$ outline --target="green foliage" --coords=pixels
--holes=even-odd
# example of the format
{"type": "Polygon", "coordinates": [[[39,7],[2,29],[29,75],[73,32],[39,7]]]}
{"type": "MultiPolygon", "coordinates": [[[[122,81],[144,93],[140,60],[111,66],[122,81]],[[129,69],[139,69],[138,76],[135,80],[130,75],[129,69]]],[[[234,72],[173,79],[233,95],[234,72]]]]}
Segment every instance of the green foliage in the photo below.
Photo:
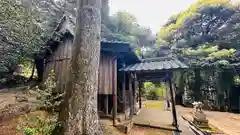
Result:
{"type": "Polygon", "coordinates": [[[19,118],[19,124],[17,128],[21,131],[23,131],[24,135],[51,135],[53,130],[54,130],[55,126],[56,126],[57,120],[56,116],[50,116],[46,118],[44,118],[37,116],[24,115],[19,118]]]}
{"type": "Polygon", "coordinates": [[[140,50],[136,50],[135,52],[138,56],[139,54],[140,56],[141,52],[140,50]]]}
{"type": "Polygon", "coordinates": [[[36,130],[32,128],[25,128],[24,131],[24,135],[36,135],[38,133],[37,130],[36,130]]]}
{"type": "Polygon", "coordinates": [[[18,65],[21,69],[20,75],[24,77],[29,78],[31,77],[33,68],[35,68],[34,71],[35,69],[34,75],[32,76],[37,77],[37,71],[36,73],[35,63],[34,63],[30,61],[23,61],[25,62],[20,62],[22,63],[18,65]]]}
{"type": "Polygon", "coordinates": [[[210,54],[208,55],[211,57],[219,59],[225,57],[230,57],[235,56],[236,52],[236,50],[234,49],[223,49],[215,52],[213,52],[210,54]]]}
{"type": "Polygon", "coordinates": [[[212,43],[217,39],[220,39],[219,31],[223,24],[230,20],[232,16],[236,13],[236,9],[231,4],[228,0],[198,0],[198,1],[185,10],[171,17],[160,31],[157,38],[159,41],[163,40],[169,44],[173,45],[179,43],[179,41],[183,42],[188,46],[195,46],[199,44],[212,43]]]}
{"type": "Polygon", "coordinates": [[[120,11],[111,16],[109,16],[109,19],[102,25],[105,25],[108,30],[108,34],[104,33],[103,38],[105,38],[109,40],[118,40],[128,42],[132,44],[135,49],[139,49],[143,46],[152,46],[155,42],[155,38],[152,33],[150,29],[151,28],[144,27],[139,25],[136,19],[136,17],[131,14],[127,12],[124,12],[120,11]]]}
{"type": "Polygon", "coordinates": [[[152,100],[157,100],[161,98],[165,97],[166,93],[166,85],[162,84],[158,85],[156,85],[150,82],[145,82],[144,85],[144,95],[147,99],[152,100]]]}
{"type": "Polygon", "coordinates": [[[191,5],[185,10],[169,18],[169,19],[162,28],[157,35],[157,43],[160,45],[164,43],[172,47],[172,55],[189,65],[192,70],[188,70],[174,73],[174,82],[180,91],[190,93],[186,96],[193,99],[202,100],[198,98],[206,99],[220,106],[224,106],[230,99],[225,95],[229,95],[230,89],[234,81],[236,85],[238,81],[237,77],[238,75],[236,68],[239,68],[239,44],[240,26],[239,24],[240,20],[239,7],[236,7],[227,0],[199,0],[191,5]]]}
{"type": "Polygon", "coordinates": [[[38,52],[41,48],[41,44],[43,44],[43,39],[44,35],[43,31],[41,27],[38,23],[35,17],[35,15],[30,8],[27,8],[22,5],[20,1],[14,0],[1,0],[0,3],[0,34],[1,32],[0,37],[1,41],[0,44],[0,48],[2,53],[0,55],[0,72],[11,72],[17,64],[27,58],[29,58],[33,57],[34,53],[38,52]]]}
{"type": "Polygon", "coordinates": [[[239,85],[240,85],[240,76],[234,76],[234,84],[239,85]]]}
{"type": "Polygon", "coordinates": [[[54,91],[56,88],[56,83],[55,78],[54,71],[52,70],[45,82],[44,84],[45,89],[43,90],[37,89],[38,94],[39,94],[37,98],[40,102],[40,104],[39,108],[44,110],[47,111],[53,112],[55,111],[59,111],[60,104],[64,101],[63,100],[64,93],[54,93],[54,91]]]}
{"type": "Polygon", "coordinates": [[[211,53],[213,53],[217,51],[218,49],[218,47],[216,46],[204,45],[202,46],[198,49],[185,49],[183,53],[186,55],[200,55],[207,56],[211,53]]]}

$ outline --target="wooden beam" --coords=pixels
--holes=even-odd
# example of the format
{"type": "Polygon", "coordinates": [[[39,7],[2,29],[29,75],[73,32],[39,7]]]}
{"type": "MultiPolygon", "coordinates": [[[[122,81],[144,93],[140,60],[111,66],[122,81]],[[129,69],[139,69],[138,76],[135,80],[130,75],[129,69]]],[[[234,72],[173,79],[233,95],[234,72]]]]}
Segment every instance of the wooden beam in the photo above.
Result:
{"type": "Polygon", "coordinates": [[[173,94],[173,90],[171,77],[169,75],[168,81],[170,90],[171,100],[171,105],[173,118],[173,122],[172,125],[176,127],[178,131],[178,129],[177,114],[176,115],[175,101],[173,94]]]}
{"type": "Polygon", "coordinates": [[[129,96],[130,110],[130,118],[132,121],[133,113],[133,94],[132,87],[132,83],[131,72],[129,75],[129,96]]]}
{"type": "Polygon", "coordinates": [[[138,101],[137,100],[137,96],[139,96],[135,94],[137,94],[138,91],[139,93],[139,87],[136,73],[134,73],[134,91],[133,95],[134,99],[133,97],[134,101],[133,103],[134,107],[134,113],[135,115],[137,113],[137,109],[136,111],[135,109],[138,107],[136,106],[138,101]]]}
{"type": "Polygon", "coordinates": [[[105,100],[104,98],[105,104],[105,114],[107,115],[109,113],[108,108],[109,108],[108,103],[108,95],[106,95],[108,94],[104,95],[105,100]]]}
{"type": "Polygon", "coordinates": [[[113,68],[114,66],[113,75],[113,114],[112,112],[113,118],[113,125],[116,126],[117,119],[116,121],[117,113],[117,59],[116,59],[114,60],[113,61],[113,68]]]}
{"type": "Polygon", "coordinates": [[[136,81],[135,77],[135,73],[132,73],[132,83],[133,87],[132,92],[132,102],[133,110],[133,114],[135,114],[135,111],[136,99],[135,95],[136,91],[136,82],[134,81],[136,81]]]}

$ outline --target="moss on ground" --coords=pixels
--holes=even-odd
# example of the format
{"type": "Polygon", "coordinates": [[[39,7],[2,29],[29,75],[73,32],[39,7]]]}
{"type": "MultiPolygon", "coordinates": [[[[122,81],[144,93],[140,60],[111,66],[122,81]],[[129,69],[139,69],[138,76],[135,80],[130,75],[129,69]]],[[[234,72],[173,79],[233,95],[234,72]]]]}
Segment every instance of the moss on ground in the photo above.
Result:
{"type": "Polygon", "coordinates": [[[164,105],[163,101],[159,101],[155,100],[157,101],[146,101],[144,104],[145,107],[148,108],[155,108],[164,109],[164,105]]]}

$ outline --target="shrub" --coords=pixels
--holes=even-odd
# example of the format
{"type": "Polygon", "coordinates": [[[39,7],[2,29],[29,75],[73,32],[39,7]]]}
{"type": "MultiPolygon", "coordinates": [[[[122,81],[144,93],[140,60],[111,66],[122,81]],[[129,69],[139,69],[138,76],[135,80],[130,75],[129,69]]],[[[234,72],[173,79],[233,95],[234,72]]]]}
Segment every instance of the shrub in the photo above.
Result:
{"type": "Polygon", "coordinates": [[[37,88],[38,95],[37,98],[40,102],[40,104],[39,108],[43,110],[45,110],[51,112],[58,111],[61,103],[62,103],[63,99],[64,93],[55,93],[54,91],[56,88],[56,84],[57,84],[55,80],[54,72],[52,70],[49,76],[44,83],[45,87],[43,90],[41,90],[37,88]]]}

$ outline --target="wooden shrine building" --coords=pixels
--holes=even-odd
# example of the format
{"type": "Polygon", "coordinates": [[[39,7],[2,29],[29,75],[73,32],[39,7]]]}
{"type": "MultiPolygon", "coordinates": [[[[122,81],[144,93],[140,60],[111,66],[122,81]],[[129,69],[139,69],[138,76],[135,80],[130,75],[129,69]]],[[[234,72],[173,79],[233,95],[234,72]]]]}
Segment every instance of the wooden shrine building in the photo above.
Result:
{"type": "MultiPolygon", "coordinates": [[[[98,99],[98,108],[99,112],[108,115],[113,114],[114,121],[116,122],[117,112],[121,113],[125,112],[126,106],[130,104],[125,102],[128,102],[122,99],[126,97],[130,98],[129,95],[121,91],[122,89],[121,81],[123,76],[119,69],[124,67],[125,65],[129,65],[140,61],[140,59],[135,53],[131,47],[129,43],[122,42],[118,41],[109,41],[102,39],[100,48],[101,50],[100,54],[99,71],[98,99]]],[[[53,70],[57,84],[56,92],[63,92],[67,90],[66,85],[69,79],[69,73],[73,41],[74,37],[74,28],[75,22],[71,18],[64,16],[56,28],[51,38],[46,44],[46,48],[41,56],[35,59],[39,82],[43,82],[49,75],[53,70]]]]}
{"type": "MultiPolygon", "coordinates": [[[[141,60],[134,52],[129,43],[114,41],[108,41],[103,39],[101,42],[101,47],[99,71],[98,100],[98,108],[99,112],[108,115],[112,114],[113,121],[113,125],[116,125],[117,121],[117,114],[124,114],[125,118],[123,119],[131,119],[134,114],[142,107],[141,100],[141,92],[143,81],[155,81],[159,82],[164,81],[172,84],[171,81],[172,71],[178,69],[186,68],[188,67],[176,59],[172,58],[165,58],[145,59],[141,60]]],[[[46,44],[47,48],[43,53],[43,57],[39,57],[35,59],[39,81],[43,82],[48,76],[51,70],[54,71],[57,84],[56,92],[63,92],[67,90],[66,85],[68,81],[69,67],[70,64],[73,41],[75,32],[74,31],[75,22],[71,18],[64,16],[56,28],[50,40],[46,44]]],[[[177,120],[174,101],[173,94],[172,85],[170,85],[171,91],[172,110],[174,119],[173,124],[177,126],[177,120]]]]}

